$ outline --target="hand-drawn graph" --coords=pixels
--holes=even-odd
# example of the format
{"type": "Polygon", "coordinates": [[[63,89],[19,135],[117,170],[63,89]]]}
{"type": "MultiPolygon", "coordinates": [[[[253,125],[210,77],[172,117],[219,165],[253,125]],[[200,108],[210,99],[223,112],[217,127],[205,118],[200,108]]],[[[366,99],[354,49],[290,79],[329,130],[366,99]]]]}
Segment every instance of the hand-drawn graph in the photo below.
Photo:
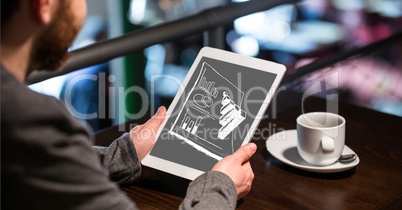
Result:
{"type": "Polygon", "coordinates": [[[169,132],[171,134],[209,156],[219,160],[223,157],[233,153],[234,152],[233,143],[233,139],[231,135],[235,130],[246,118],[246,113],[242,108],[244,93],[231,82],[221,75],[208,63],[204,62],[199,75],[187,98],[169,132]]]}
{"type": "Polygon", "coordinates": [[[196,122],[195,120],[195,123],[193,119],[192,121],[190,116],[188,116],[188,110],[189,112],[188,108],[187,111],[184,117],[180,126],[183,130],[187,130],[185,131],[192,133],[190,134],[196,135],[198,128],[202,120],[202,117],[200,116],[198,116],[196,122]]]}
{"type": "Polygon", "coordinates": [[[224,97],[223,98],[221,103],[222,105],[220,112],[222,115],[219,119],[219,123],[223,126],[219,129],[218,138],[223,139],[230,133],[245,119],[246,115],[246,113],[236,104],[230,99],[230,97],[227,92],[223,92],[224,97]]]}

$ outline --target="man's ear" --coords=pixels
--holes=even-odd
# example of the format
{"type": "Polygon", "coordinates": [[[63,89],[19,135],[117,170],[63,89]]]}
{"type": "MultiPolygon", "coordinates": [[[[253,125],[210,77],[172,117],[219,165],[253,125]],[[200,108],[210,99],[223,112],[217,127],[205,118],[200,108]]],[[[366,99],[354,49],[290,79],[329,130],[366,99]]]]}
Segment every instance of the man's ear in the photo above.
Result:
{"type": "Polygon", "coordinates": [[[33,9],[33,14],[35,19],[41,24],[46,25],[50,23],[52,21],[55,14],[55,10],[58,2],[60,0],[33,0],[29,2],[31,2],[31,5],[33,9]]]}

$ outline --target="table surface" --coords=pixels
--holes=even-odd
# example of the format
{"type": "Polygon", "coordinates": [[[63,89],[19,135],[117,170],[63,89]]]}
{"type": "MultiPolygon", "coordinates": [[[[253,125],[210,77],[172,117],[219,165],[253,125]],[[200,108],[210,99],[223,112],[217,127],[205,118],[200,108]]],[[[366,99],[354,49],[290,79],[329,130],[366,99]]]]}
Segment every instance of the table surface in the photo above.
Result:
{"type": "MultiPolygon", "coordinates": [[[[282,163],[268,153],[265,145],[267,137],[282,130],[295,129],[296,125],[295,120],[300,113],[314,111],[327,111],[328,101],[315,97],[310,97],[302,101],[302,95],[291,91],[282,91],[274,99],[266,113],[269,117],[261,121],[259,128],[266,130],[260,135],[254,135],[253,141],[259,147],[256,153],[250,160],[255,176],[251,192],[244,198],[238,201],[237,209],[372,209],[376,208],[393,209],[402,209],[402,118],[343,103],[338,103],[339,114],[346,118],[346,145],[356,152],[360,158],[360,162],[355,168],[342,172],[326,174],[309,172],[294,168],[282,163]]],[[[122,190],[142,209],[177,209],[185,195],[189,181],[163,172],[148,168],[144,168],[144,179],[132,185],[122,186],[122,190]]],[[[97,144],[106,145],[122,134],[115,126],[95,134],[97,144]]],[[[147,119],[143,119],[122,125],[128,127],[136,123],[142,123],[147,119]]]]}

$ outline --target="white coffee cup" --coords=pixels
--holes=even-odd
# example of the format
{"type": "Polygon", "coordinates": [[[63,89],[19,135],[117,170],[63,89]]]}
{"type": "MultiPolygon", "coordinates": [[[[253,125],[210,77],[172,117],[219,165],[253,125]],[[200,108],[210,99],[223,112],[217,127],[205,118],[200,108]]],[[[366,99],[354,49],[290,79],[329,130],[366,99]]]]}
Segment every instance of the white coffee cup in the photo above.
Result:
{"type": "Polygon", "coordinates": [[[320,166],[330,165],[337,161],[341,155],[345,144],[345,128],[346,120],[341,116],[336,114],[324,112],[313,112],[309,113],[303,114],[297,118],[297,135],[298,139],[297,148],[299,154],[309,164],[320,166]]]}

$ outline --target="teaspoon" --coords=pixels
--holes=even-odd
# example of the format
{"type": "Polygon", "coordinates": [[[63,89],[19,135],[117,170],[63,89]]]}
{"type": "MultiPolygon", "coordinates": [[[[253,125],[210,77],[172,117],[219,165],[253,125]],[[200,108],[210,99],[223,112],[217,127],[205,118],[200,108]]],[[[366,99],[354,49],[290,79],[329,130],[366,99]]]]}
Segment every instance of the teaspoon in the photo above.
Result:
{"type": "Polygon", "coordinates": [[[341,163],[349,163],[354,161],[355,159],[356,161],[357,155],[355,154],[344,154],[346,155],[341,155],[341,157],[337,160],[341,163]]]}

